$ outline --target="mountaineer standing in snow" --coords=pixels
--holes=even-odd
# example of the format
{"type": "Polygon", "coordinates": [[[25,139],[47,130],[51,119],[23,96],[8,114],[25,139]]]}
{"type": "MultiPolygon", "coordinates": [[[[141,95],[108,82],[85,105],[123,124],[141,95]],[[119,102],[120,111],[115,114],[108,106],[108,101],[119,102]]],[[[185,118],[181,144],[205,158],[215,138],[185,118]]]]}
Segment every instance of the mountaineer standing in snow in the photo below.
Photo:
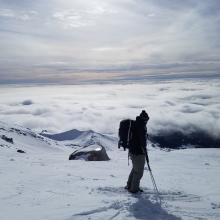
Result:
{"type": "Polygon", "coordinates": [[[136,120],[134,124],[135,127],[132,139],[130,148],[129,149],[129,155],[132,161],[132,169],[128,178],[127,185],[125,188],[130,192],[132,193],[136,193],[140,191],[143,191],[139,188],[140,184],[140,181],[144,173],[145,159],[149,165],[149,160],[146,146],[147,144],[147,129],[146,125],[149,119],[149,117],[145,110],[143,110],[140,114],[140,115],[136,117],[136,120]]]}

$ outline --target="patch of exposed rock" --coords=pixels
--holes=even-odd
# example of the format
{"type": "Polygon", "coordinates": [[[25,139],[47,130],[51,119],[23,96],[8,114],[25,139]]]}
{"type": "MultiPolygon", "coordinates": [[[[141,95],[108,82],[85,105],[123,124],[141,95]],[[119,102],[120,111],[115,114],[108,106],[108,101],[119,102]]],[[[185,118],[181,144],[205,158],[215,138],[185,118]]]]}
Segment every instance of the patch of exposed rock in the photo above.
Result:
{"type": "Polygon", "coordinates": [[[89,146],[73,152],[69,157],[69,160],[78,160],[95,161],[106,161],[110,160],[109,156],[108,156],[106,151],[104,147],[96,144],[94,144],[89,146]]]}

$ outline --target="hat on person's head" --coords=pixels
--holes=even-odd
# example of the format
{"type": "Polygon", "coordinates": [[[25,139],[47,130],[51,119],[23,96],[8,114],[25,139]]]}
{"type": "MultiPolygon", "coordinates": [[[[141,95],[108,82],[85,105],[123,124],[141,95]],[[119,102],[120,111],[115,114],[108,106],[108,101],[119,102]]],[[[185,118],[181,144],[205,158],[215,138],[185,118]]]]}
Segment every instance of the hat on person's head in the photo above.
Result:
{"type": "Polygon", "coordinates": [[[149,117],[145,110],[142,110],[141,114],[140,112],[140,117],[143,118],[143,119],[148,121],[149,119],[149,117]]]}

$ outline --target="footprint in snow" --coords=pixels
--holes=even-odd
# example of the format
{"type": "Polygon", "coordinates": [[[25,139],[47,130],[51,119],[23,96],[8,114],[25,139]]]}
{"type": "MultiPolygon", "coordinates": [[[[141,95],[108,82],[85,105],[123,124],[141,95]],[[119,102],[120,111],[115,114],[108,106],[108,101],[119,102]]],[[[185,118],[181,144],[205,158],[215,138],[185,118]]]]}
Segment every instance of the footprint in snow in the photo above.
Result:
{"type": "Polygon", "coordinates": [[[179,191],[162,191],[161,193],[160,191],[160,196],[163,200],[168,201],[177,201],[192,202],[201,201],[201,197],[200,197],[196,195],[191,194],[187,194],[183,192],[179,191]]]}
{"type": "Polygon", "coordinates": [[[219,209],[220,207],[220,203],[211,203],[212,210],[213,209],[219,209]]]}

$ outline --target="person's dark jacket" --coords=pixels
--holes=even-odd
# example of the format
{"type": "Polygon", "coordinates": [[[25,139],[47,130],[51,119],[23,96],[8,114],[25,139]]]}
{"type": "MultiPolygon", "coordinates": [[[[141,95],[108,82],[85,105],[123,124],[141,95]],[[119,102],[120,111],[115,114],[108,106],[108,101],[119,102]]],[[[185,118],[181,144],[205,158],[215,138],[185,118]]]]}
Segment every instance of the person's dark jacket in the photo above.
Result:
{"type": "Polygon", "coordinates": [[[146,150],[147,140],[147,133],[146,122],[139,116],[137,116],[136,119],[135,123],[135,127],[132,139],[132,143],[129,151],[131,154],[138,155],[146,155],[146,158],[148,162],[147,148],[146,150]]]}

